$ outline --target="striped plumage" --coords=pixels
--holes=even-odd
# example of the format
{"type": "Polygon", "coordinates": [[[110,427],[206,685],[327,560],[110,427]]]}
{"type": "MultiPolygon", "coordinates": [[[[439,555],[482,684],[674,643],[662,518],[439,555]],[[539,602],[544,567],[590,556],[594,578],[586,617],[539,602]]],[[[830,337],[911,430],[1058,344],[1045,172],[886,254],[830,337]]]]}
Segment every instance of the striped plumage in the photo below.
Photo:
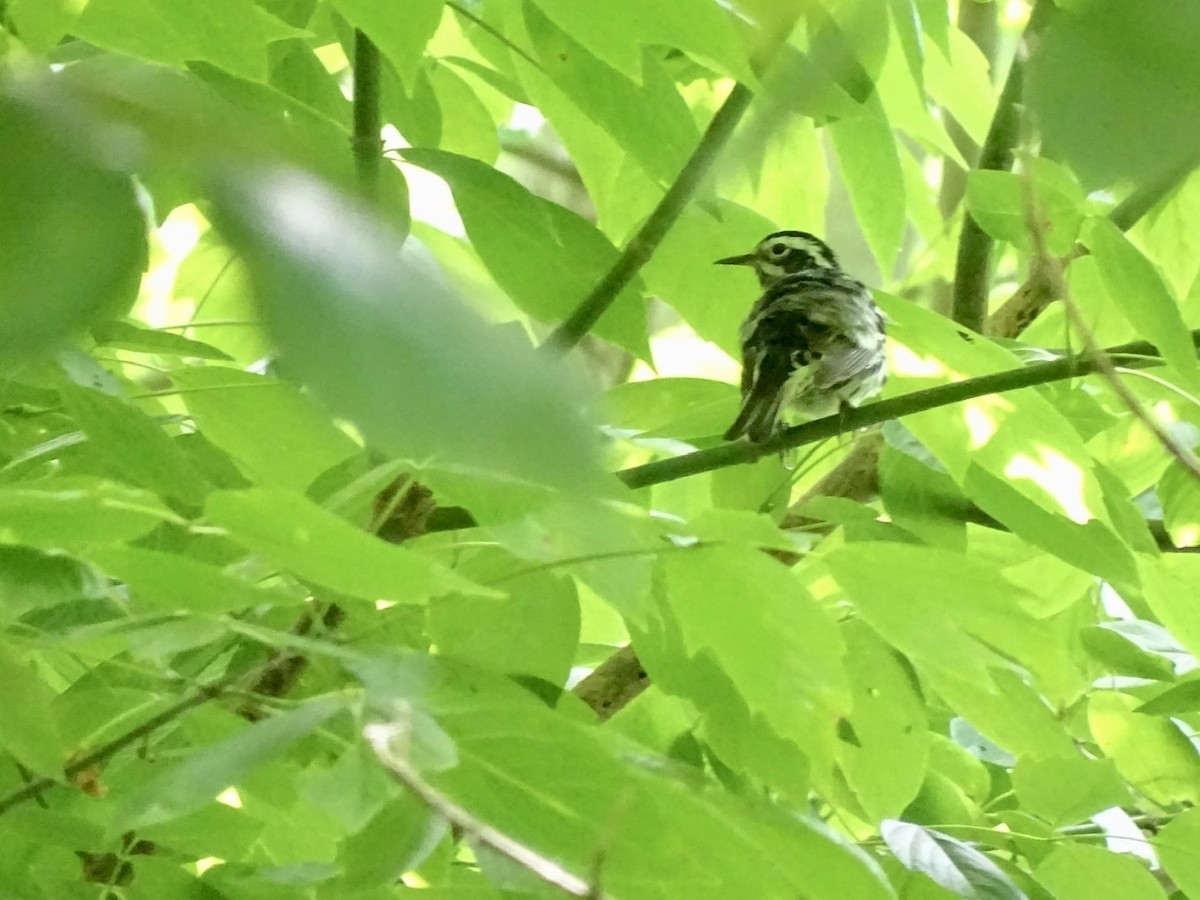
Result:
{"type": "Polygon", "coordinates": [[[779,231],[766,236],[750,254],[718,260],[720,264],[752,265],[764,291],[749,313],[740,331],[743,359],[741,410],[724,437],[731,441],[745,434],[751,442],[760,443],[771,437],[791,417],[813,418],[832,414],[844,406],[854,406],[879,392],[885,382],[884,320],[865,286],[841,271],[832,250],[814,235],[799,231],[779,231]]]}

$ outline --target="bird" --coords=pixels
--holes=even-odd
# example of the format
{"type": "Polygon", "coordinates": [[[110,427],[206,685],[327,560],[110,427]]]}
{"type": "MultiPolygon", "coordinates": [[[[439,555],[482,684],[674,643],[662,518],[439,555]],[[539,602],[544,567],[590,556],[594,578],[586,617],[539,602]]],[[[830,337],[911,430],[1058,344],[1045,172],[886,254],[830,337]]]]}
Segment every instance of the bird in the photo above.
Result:
{"type": "Polygon", "coordinates": [[[729,442],[743,436],[757,445],[771,439],[794,416],[816,419],[855,406],[878,393],[885,383],[884,318],[864,284],[843,272],[833,251],[824,241],[805,231],[786,230],[769,233],[750,253],[716,260],[717,265],[749,265],[755,272],[763,291],[739,330],[743,361],[740,411],[723,437],[729,442]]]}

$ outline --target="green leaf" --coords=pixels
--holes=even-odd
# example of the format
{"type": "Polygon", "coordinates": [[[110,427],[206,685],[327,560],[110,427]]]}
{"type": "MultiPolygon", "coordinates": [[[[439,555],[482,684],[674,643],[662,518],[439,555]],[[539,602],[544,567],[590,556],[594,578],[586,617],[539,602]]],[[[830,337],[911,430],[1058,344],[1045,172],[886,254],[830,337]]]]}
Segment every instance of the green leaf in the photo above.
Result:
{"type": "Polygon", "coordinates": [[[525,5],[525,25],[547,76],[583,112],[624,148],[644,171],[657,183],[670,183],[678,174],[699,138],[695,122],[664,68],[651,54],[645,56],[641,86],[600,62],[547,19],[533,5],[525,5]]]}
{"type": "Polygon", "coordinates": [[[0,546],[0,620],[10,622],[19,618],[30,610],[48,608],[85,598],[95,598],[105,590],[94,572],[83,562],[55,553],[44,553],[24,546],[0,546]]]}
{"type": "Polygon", "coordinates": [[[1144,556],[1139,560],[1145,599],[1155,616],[1166,628],[1194,657],[1200,658],[1200,608],[1189,600],[1200,583],[1200,559],[1190,555],[1178,554],[1168,554],[1155,557],[1144,556]]]}
{"type": "Polygon", "coordinates": [[[67,409],[100,455],[108,461],[119,474],[132,483],[192,506],[200,506],[209,488],[175,441],[149,416],[126,401],[108,394],[67,383],[59,390],[67,409]]]}
{"type": "MultiPolygon", "coordinates": [[[[584,492],[606,490],[609,481],[599,468],[597,436],[579,413],[580,393],[566,371],[543,355],[534,355],[520,335],[485,324],[463,305],[409,243],[400,254],[397,236],[318,182],[294,170],[271,170],[224,181],[217,193],[219,219],[242,253],[254,278],[263,315],[282,350],[284,361],[335,411],[352,420],[370,441],[410,458],[584,492]]],[[[579,260],[573,257],[563,271],[577,271],[579,260]]],[[[551,288],[562,289],[560,281],[542,278],[551,288]]],[[[492,174],[490,166],[466,161],[492,174]]]]}
{"type": "Polygon", "coordinates": [[[1152,182],[1194,157],[1200,141],[1200,86],[1189,76],[1195,63],[1190,48],[1200,42],[1200,20],[1190,2],[1165,2],[1153,16],[1143,16],[1138,8],[1120,0],[1095,0],[1065,9],[1039,39],[1029,67],[1026,97],[1042,132],[1047,155],[1066,160],[1090,189],[1126,178],[1136,184],[1152,182]]]}
{"type": "Polygon", "coordinates": [[[1194,896],[1200,894],[1200,863],[1194,851],[1195,847],[1200,846],[1200,810],[1190,809],[1180,813],[1152,838],[1153,845],[1166,872],[1179,888],[1182,896],[1194,896]]]}
{"type": "Polygon", "coordinates": [[[507,555],[480,558],[458,569],[458,573],[484,584],[500,582],[508,597],[488,597],[459,594],[433,600],[428,608],[427,633],[439,652],[505,674],[531,676],[555,686],[566,683],[579,640],[580,617],[574,584],[545,571],[529,571],[523,563],[515,566],[507,555]]]}
{"type": "Polygon", "coordinates": [[[880,826],[880,834],[901,863],[910,870],[924,873],[936,883],[960,897],[978,898],[982,900],[1027,900],[1027,896],[989,857],[965,843],[937,831],[909,823],[892,819],[883,821],[880,826]]]}
{"type": "Polygon", "coordinates": [[[1042,629],[1021,607],[1034,601],[987,563],[949,551],[912,545],[871,542],[842,546],[824,557],[836,581],[854,603],[862,616],[881,636],[919,664],[933,667],[948,678],[990,685],[989,666],[1002,664],[992,647],[1024,657],[1036,656],[1038,645],[1046,646],[1049,636],[1038,637],[1042,629]],[[938,573],[955,572],[953,581],[938,573]],[[972,598],[970,605],[962,602],[964,595],[972,598]]]}
{"type": "Polygon", "coordinates": [[[46,351],[94,321],[122,312],[136,294],[139,276],[146,262],[146,225],[129,176],[102,163],[82,135],[62,127],[52,110],[38,110],[5,92],[0,95],[0,147],[5,148],[0,173],[0,271],[0,350],[9,360],[30,357],[46,351]]]}
{"type": "Polygon", "coordinates": [[[1130,792],[1121,780],[1112,761],[1073,756],[1064,758],[1021,758],[1012,772],[1013,784],[1022,809],[1040,817],[1056,827],[1078,823],[1107,808],[1124,805],[1130,802],[1130,792]]]}
{"type": "Polygon", "coordinates": [[[906,191],[896,143],[896,135],[882,107],[876,98],[864,115],[844,118],[830,124],[829,130],[856,217],[884,277],[889,279],[895,264],[906,220],[904,199],[906,191]]]}
{"type": "Polygon", "coordinates": [[[407,549],[389,544],[359,529],[298,494],[278,488],[261,487],[244,491],[212,493],[205,507],[206,518],[229,532],[230,538],[293,572],[296,576],[367,600],[385,599],[409,603],[424,602],[429,596],[454,591],[486,596],[494,593],[457,575],[435,560],[407,549]]]}
{"type": "Polygon", "coordinates": [[[332,6],[353,25],[364,32],[379,48],[396,70],[407,86],[411,87],[418,67],[421,63],[426,45],[438,27],[444,8],[442,0],[420,0],[405,3],[401,15],[394,6],[374,0],[331,0],[332,6]]]}
{"type": "Polygon", "coordinates": [[[918,0],[888,0],[893,26],[902,46],[904,55],[912,76],[922,93],[924,92],[924,52],[921,13],[918,4],[918,0]]]}
{"type": "Polygon", "coordinates": [[[969,173],[966,198],[968,211],[988,234],[1028,251],[1035,245],[1029,234],[1030,221],[1037,223],[1046,250],[1057,257],[1067,254],[1075,243],[1083,218],[1086,199],[1082,190],[1070,173],[1049,160],[1030,160],[1029,171],[1018,174],[991,170],[975,170],[969,173]],[[1038,214],[1035,219],[1031,213],[1034,202],[1038,214]]]}
{"type": "Polygon", "coordinates": [[[290,27],[249,0],[177,0],[164,6],[152,0],[97,0],[86,5],[71,28],[73,34],[99,47],[149,62],[182,67],[189,61],[203,61],[251,81],[265,81],[267,76],[267,44],[284,38],[303,37],[306,32],[290,27]]]}
{"type": "Polygon", "coordinates": [[[211,802],[224,789],[238,784],[256,768],[279,754],[296,741],[306,736],[335,714],[346,708],[346,699],[338,694],[309,700],[291,711],[275,715],[240,730],[226,740],[195,752],[179,763],[171,765],[122,798],[114,812],[113,830],[134,829],[179,818],[211,802]]]}
{"type": "Polygon", "coordinates": [[[1111,852],[1102,848],[1075,843],[1062,843],[1035,869],[1036,878],[1059,900],[1163,900],[1163,889],[1142,860],[1128,854],[1111,852]]]}
{"type": "Polygon", "coordinates": [[[443,119],[437,144],[442,150],[477,159],[489,165],[495,163],[501,149],[496,125],[487,109],[466,81],[445,65],[434,65],[429,73],[430,84],[441,109],[450,110],[453,114],[443,119]]]}
{"type": "Polygon", "coordinates": [[[226,352],[210,345],[172,332],[145,328],[123,321],[97,323],[92,329],[92,335],[98,346],[149,354],[227,361],[232,359],[226,352]]]}
{"type": "Polygon", "coordinates": [[[13,0],[8,5],[8,13],[23,44],[36,53],[45,53],[55,47],[70,28],[82,8],[66,0],[13,0]]]}
{"type": "Polygon", "coordinates": [[[661,45],[682,50],[718,67],[721,72],[743,82],[753,84],[755,79],[741,46],[727,10],[705,0],[610,0],[603,5],[574,3],[569,0],[536,0],[537,7],[557,25],[586,47],[589,52],[632,79],[640,81],[643,74],[643,55],[640,48],[647,45],[661,45]]]}
{"type": "Polygon", "coordinates": [[[117,544],[140,537],[164,522],[182,521],[154,495],[146,491],[94,478],[75,476],[0,487],[0,542],[27,544],[48,549],[99,544],[117,544]]]}
{"type": "Polygon", "coordinates": [[[1137,333],[1152,342],[1161,352],[1168,363],[1195,389],[1200,383],[1200,366],[1197,362],[1195,349],[1177,303],[1164,279],[1152,263],[1107,219],[1095,218],[1090,221],[1085,239],[1098,265],[1108,293],[1137,333]]]}
{"type": "MultiPolygon", "coordinates": [[[[478,161],[438,151],[409,149],[404,152],[405,159],[444,178],[452,189],[458,209],[473,246],[499,286],[530,316],[552,324],[567,316],[602,277],[617,257],[617,250],[592,224],[565,208],[535,196],[510,177],[478,161]]],[[[644,359],[649,359],[645,306],[636,283],[623,291],[595,327],[595,332],[644,359]]]]}
{"type": "Polygon", "coordinates": [[[225,367],[192,367],[171,373],[185,405],[205,437],[230,455],[247,476],[256,482],[304,490],[309,487],[319,475],[361,451],[358,445],[334,424],[328,412],[294,385],[261,375],[225,367]]]}
{"type": "Polygon", "coordinates": [[[181,555],[126,546],[113,546],[87,550],[86,557],[111,576],[125,583],[132,593],[132,601],[139,612],[153,611],[186,612],[211,615],[269,606],[287,606],[299,604],[300,600],[280,590],[257,588],[222,572],[219,568],[181,555]]]}
{"type": "Polygon", "coordinates": [[[1092,695],[1088,703],[1088,723],[1094,739],[1106,756],[1113,760],[1122,776],[1135,788],[1159,804],[1183,802],[1195,803],[1200,795],[1200,760],[1189,740],[1172,721],[1132,712],[1138,704],[1133,698],[1111,691],[1101,691],[1092,695]]]}
{"type": "MultiPolygon", "coordinates": [[[[816,767],[830,765],[834,724],[851,709],[850,688],[843,662],[845,649],[835,624],[785,568],[755,549],[714,547],[664,555],[659,564],[671,617],[678,629],[683,651],[689,656],[710,655],[752,712],[762,717],[778,735],[805,749],[816,767]],[[729,597],[744,598],[747,614],[730,617],[727,604],[729,597]]],[[[703,710],[706,704],[703,695],[690,697],[703,710]]]]}
{"type": "Polygon", "coordinates": [[[1190,680],[1170,687],[1150,700],[1135,708],[1134,712],[1145,715],[1164,716],[1177,716],[1200,711],[1200,680],[1190,680]]]}
{"type": "Polygon", "coordinates": [[[7,643],[0,643],[0,681],[5,687],[4,709],[0,716],[0,744],[21,763],[41,775],[60,778],[69,750],[60,734],[55,717],[48,714],[57,694],[27,662],[21,659],[7,643]]]}
{"type": "Polygon", "coordinates": [[[863,621],[847,620],[840,629],[847,645],[847,666],[853,698],[849,721],[858,740],[858,747],[844,742],[838,743],[838,760],[846,781],[872,821],[898,815],[914,799],[925,777],[930,745],[926,708],[911,675],[894,652],[863,621]]]}
{"type": "Polygon", "coordinates": [[[553,711],[526,692],[496,677],[433,657],[413,656],[403,659],[375,661],[365,676],[372,706],[389,712],[365,734],[384,764],[424,785],[480,822],[548,859],[577,879],[591,880],[597,846],[605,846],[604,890],[614,896],[640,896],[670,870],[677,894],[700,900],[742,896],[774,900],[802,895],[818,900],[882,900],[893,895],[871,858],[810,817],[770,810],[673,775],[677,766],[620,737],[553,711]],[[453,757],[427,766],[411,755],[415,711],[435,720],[457,749],[453,757]]]}
{"type": "Polygon", "coordinates": [[[1134,620],[1130,621],[1107,622],[1081,629],[1080,640],[1086,652],[1106,667],[1111,673],[1161,681],[1174,680],[1176,667],[1169,655],[1187,656],[1165,630],[1153,623],[1134,620]]]}
{"type": "Polygon", "coordinates": [[[447,832],[446,822],[433,810],[412,795],[406,794],[392,800],[360,831],[342,843],[338,861],[345,871],[344,881],[349,889],[396,884],[402,875],[420,865],[447,832]]]}

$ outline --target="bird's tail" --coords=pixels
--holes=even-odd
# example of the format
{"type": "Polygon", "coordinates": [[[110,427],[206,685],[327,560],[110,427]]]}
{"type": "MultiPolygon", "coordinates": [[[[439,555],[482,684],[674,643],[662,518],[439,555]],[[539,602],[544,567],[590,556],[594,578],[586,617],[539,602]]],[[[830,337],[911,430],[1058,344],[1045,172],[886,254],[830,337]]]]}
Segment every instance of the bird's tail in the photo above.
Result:
{"type": "Polygon", "coordinates": [[[750,441],[757,444],[766,441],[774,432],[781,399],[780,392],[763,393],[757,390],[753,390],[744,397],[742,405],[734,421],[724,435],[725,440],[732,441],[745,434],[750,441]]]}

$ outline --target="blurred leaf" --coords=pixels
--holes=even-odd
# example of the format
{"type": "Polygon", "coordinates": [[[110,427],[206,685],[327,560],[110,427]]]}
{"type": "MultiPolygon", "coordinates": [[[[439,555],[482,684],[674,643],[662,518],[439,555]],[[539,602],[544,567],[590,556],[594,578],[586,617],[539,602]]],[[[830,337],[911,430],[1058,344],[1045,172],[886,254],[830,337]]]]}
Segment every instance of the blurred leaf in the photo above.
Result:
{"type": "Polygon", "coordinates": [[[276,756],[291,744],[308,734],[346,707],[346,699],[338,694],[309,700],[293,710],[275,715],[240,730],[222,742],[196,751],[179,763],[171,764],[121,799],[114,813],[113,826],[117,830],[138,828],[175,819],[212,802],[221,791],[240,782],[254,769],[276,756]]]}
{"type": "Polygon", "coordinates": [[[695,378],[662,378],[618,384],[607,392],[604,404],[608,424],[617,429],[635,431],[648,436],[670,436],[684,439],[717,434],[727,427],[735,412],[738,399],[737,388],[727,383],[695,378]]]}
{"type": "Polygon", "coordinates": [[[1066,159],[1089,189],[1127,178],[1137,184],[1152,182],[1194,156],[1200,141],[1200,86],[1190,75],[1195,63],[1190,48],[1200,42],[1200,11],[1188,0],[1162,0],[1151,17],[1122,0],[1086,0],[1061,11],[1041,37],[1029,66],[1027,101],[1037,117],[1048,155],[1066,159]]]}
{"type": "Polygon", "coordinates": [[[165,6],[150,0],[98,0],[85,5],[70,29],[75,35],[99,47],[142,60],[180,67],[193,60],[208,62],[233,74],[252,80],[265,81],[267,76],[266,44],[286,38],[304,36],[304,32],[290,27],[249,0],[176,0],[165,6]]]}
{"type": "Polygon", "coordinates": [[[893,26],[899,39],[912,76],[922,93],[924,92],[924,52],[921,13],[918,0],[888,0],[893,26]]]}
{"type": "Polygon", "coordinates": [[[50,349],[94,321],[123,312],[136,293],[138,280],[146,261],[146,222],[135,198],[133,184],[127,175],[116,170],[74,130],[63,127],[50,113],[61,96],[38,97],[38,103],[50,108],[40,111],[15,98],[0,85],[0,144],[5,150],[0,171],[0,337],[0,352],[12,360],[33,356],[50,349]]]}
{"type": "Polygon", "coordinates": [[[109,461],[118,473],[132,483],[192,506],[200,506],[209,489],[207,485],[174,440],[149,416],[126,401],[98,391],[77,387],[68,383],[60,391],[66,406],[99,454],[109,461]]]}
{"type": "Polygon", "coordinates": [[[1200,794],[1200,762],[1190,741],[1172,721],[1132,712],[1138,704],[1133,698],[1111,691],[1102,691],[1091,695],[1088,704],[1088,722],[1092,735],[1102,751],[1113,760],[1124,779],[1133,787],[1160,804],[1183,802],[1195,803],[1200,794]]]}
{"type": "Polygon", "coordinates": [[[99,479],[76,476],[0,487],[0,540],[46,548],[75,547],[92,544],[115,544],[141,537],[165,521],[179,522],[179,518],[154,495],[147,491],[99,479]]]}
{"type": "Polygon", "coordinates": [[[1156,557],[1143,556],[1139,561],[1145,599],[1157,620],[1195,657],[1200,659],[1200,608],[1189,599],[1200,585],[1200,558],[1182,554],[1167,554],[1156,557]]]}
{"type": "Polygon", "coordinates": [[[1013,785],[1022,808],[1042,818],[1056,827],[1082,822],[1094,814],[1110,807],[1124,805],[1130,802],[1130,792],[1121,780],[1112,761],[1073,756],[1047,759],[1021,758],[1012,773],[1013,785]]]}
{"type": "Polygon", "coordinates": [[[402,252],[385,227],[350,205],[321,184],[296,171],[282,170],[223,181],[216,200],[223,225],[242,252],[254,277],[263,314],[289,365],[331,408],[358,425],[369,440],[407,457],[475,469],[576,491],[595,491],[608,482],[599,469],[597,439],[578,411],[579,394],[563,370],[543,356],[537,356],[515,335],[486,325],[462,305],[437,274],[402,252]]]}
{"type": "Polygon", "coordinates": [[[360,452],[360,447],[333,423],[329,414],[310,397],[284,381],[231,368],[214,366],[178,369],[171,376],[187,408],[206,438],[230,455],[239,466],[255,482],[304,490],[322,473],[360,452]]]}
{"type": "Polygon", "coordinates": [[[880,823],[880,834],[901,863],[911,870],[924,873],[941,886],[961,897],[979,898],[979,900],[1027,900],[1027,896],[1012,881],[989,857],[965,843],[940,832],[892,819],[880,823]]]}
{"type": "Polygon", "coordinates": [[[405,3],[401,15],[393,5],[367,0],[331,0],[332,6],[353,25],[364,32],[378,47],[410,89],[424,53],[425,46],[436,30],[444,9],[444,4],[438,0],[420,0],[405,3]]]}
{"type": "MultiPolygon", "coordinates": [[[[592,224],[565,208],[535,196],[510,177],[478,161],[439,151],[408,149],[403,158],[444,178],[450,185],[472,245],[501,288],[528,314],[549,324],[566,317],[601,278],[617,257],[617,250],[592,224]]],[[[644,359],[649,359],[645,306],[636,283],[625,289],[597,324],[595,332],[644,359]]]]}
{"type": "Polygon", "coordinates": [[[276,488],[260,487],[244,491],[212,493],[204,509],[209,520],[228,531],[231,538],[305,579],[368,600],[387,599],[408,603],[422,602],[432,595],[455,591],[487,596],[495,593],[461,577],[432,558],[386,542],[359,529],[297,493],[276,488]]]}
{"type": "Polygon", "coordinates": [[[1060,843],[1036,869],[1037,879],[1059,900],[1163,900],[1164,892],[1158,881],[1148,870],[1144,862],[1128,854],[1111,852],[1099,847],[1088,846],[1078,843],[1060,843]]]}

